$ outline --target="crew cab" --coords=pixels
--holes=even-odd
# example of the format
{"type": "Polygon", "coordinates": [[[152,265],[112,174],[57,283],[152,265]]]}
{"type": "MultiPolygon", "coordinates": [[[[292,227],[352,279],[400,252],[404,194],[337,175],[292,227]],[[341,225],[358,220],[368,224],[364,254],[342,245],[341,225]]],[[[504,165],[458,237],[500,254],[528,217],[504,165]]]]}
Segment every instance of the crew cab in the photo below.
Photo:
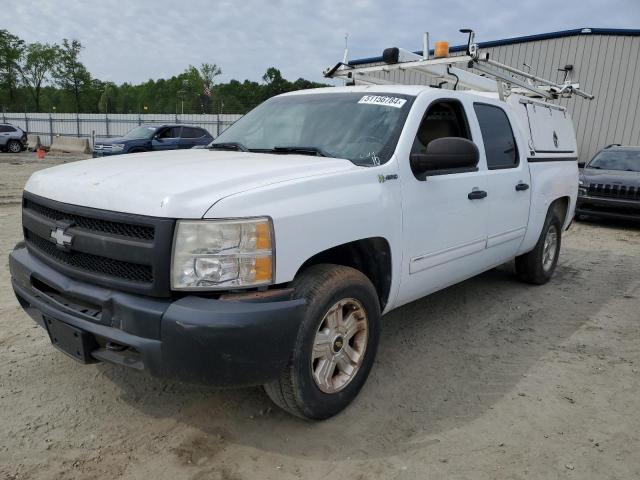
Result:
{"type": "Polygon", "coordinates": [[[513,95],[502,101],[497,95],[414,86],[383,85],[324,88],[289,93],[269,99],[224,131],[208,149],[138,154],[135,163],[123,157],[79,161],[36,172],[25,185],[23,203],[24,240],[10,253],[11,282],[22,308],[49,333],[53,345],[82,363],[105,361],[156,375],[219,386],[263,385],[273,402],[295,415],[311,419],[328,418],[345,408],[363,386],[376,356],[382,316],[403,305],[514,259],[518,278],[533,285],[548,282],[557,265],[562,235],[573,217],[578,187],[576,140],[571,120],[564,108],[513,95]]]}

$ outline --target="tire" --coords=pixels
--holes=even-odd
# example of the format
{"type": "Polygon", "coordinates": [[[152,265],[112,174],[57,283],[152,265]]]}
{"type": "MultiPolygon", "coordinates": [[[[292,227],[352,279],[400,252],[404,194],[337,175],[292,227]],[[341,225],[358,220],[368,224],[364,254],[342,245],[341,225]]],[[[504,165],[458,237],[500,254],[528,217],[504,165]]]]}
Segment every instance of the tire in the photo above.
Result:
{"type": "Polygon", "coordinates": [[[516,258],[515,264],[517,276],[521,281],[533,284],[540,285],[547,283],[552,277],[557,265],[561,245],[562,223],[555,210],[551,207],[548,213],[539,239],[534,249],[527,253],[516,258]],[[555,235],[555,241],[550,237],[555,235]]]}
{"type": "Polygon", "coordinates": [[[19,153],[22,151],[23,147],[21,143],[19,141],[15,140],[10,140],[7,144],[7,151],[10,153],[19,153]]]}
{"type": "Polygon", "coordinates": [[[367,379],[376,355],[380,329],[380,305],[376,290],[368,278],[356,269],[337,265],[323,264],[310,267],[302,273],[293,281],[294,295],[298,298],[304,298],[307,302],[289,363],[282,371],[278,379],[264,386],[266,393],[277,406],[294,415],[305,419],[320,420],[328,418],[342,411],[357,395],[367,379]],[[348,330],[344,325],[352,325],[348,330]]]}

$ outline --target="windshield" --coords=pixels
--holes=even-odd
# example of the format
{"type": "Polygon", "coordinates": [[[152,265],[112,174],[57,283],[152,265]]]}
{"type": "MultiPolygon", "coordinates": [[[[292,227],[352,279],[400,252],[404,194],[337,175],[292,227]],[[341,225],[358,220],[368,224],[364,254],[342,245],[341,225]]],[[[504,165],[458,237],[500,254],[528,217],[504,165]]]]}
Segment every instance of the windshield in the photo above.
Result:
{"type": "Polygon", "coordinates": [[[314,154],[351,160],[356,164],[371,166],[385,163],[392,155],[414,97],[396,94],[370,94],[349,92],[345,93],[300,94],[273,98],[263,103],[239,120],[220,135],[213,144],[233,145],[238,149],[261,152],[298,153],[314,154]]]}
{"type": "Polygon", "coordinates": [[[126,134],[123,138],[132,139],[149,139],[153,136],[156,131],[156,127],[150,126],[140,126],[133,129],[126,134]]]}
{"type": "Polygon", "coordinates": [[[593,168],[607,170],[616,170],[640,172],[640,150],[611,150],[609,151],[603,151],[596,155],[593,160],[589,163],[588,168],[593,168]]]}

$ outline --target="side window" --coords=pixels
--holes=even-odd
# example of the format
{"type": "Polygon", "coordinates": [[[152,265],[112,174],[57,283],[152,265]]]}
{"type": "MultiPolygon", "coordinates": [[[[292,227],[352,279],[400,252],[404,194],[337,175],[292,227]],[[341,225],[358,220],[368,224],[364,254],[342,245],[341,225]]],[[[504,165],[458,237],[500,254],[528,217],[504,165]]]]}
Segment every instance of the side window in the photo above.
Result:
{"type": "Polygon", "coordinates": [[[182,132],[182,138],[199,138],[203,136],[204,136],[204,133],[201,129],[192,127],[183,127],[182,132]]]}
{"type": "Polygon", "coordinates": [[[427,111],[423,119],[413,143],[411,153],[416,153],[421,154],[426,153],[427,146],[433,140],[445,137],[459,137],[471,140],[467,120],[462,106],[458,101],[452,100],[446,100],[432,104],[427,111]]]}
{"type": "Polygon", "coordinates": [[[506,113],[500,108],[492,105],[484,104],[474,104],[474,108],[480,127],[483,138],[483,142],[486,154],[487,164],[489,169],[503,169],[516,167],[519,164],[517,147],[511,126],[506,113]]]}
{"type": "Polygon", "coordinates": [[[16,132],[16,128],[15,130],[13,127],[6,125],[0,125],[0,132],[16,132]]]}

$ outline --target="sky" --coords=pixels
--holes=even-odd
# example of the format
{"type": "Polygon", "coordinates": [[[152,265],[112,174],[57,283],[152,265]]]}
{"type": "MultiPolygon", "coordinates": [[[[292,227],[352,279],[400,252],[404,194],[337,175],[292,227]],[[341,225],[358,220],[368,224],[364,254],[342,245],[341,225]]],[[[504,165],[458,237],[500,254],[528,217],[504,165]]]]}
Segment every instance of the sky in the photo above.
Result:
{"type": "Polygon", "coordinates": [[[167,78],[180,73],[191,64],[216,63],[224,73],[216,80],[245,79],[259,81],[268,67],[275,66],[291,81],[300,77],[323,82],[322,70],[342,60],[347,32],[350,59],[380,55],[384,47],[399,46],[412,50],[421,50],[423,31],[429,31],[432,40],[447,40],[452,45],[464,44],[467,38],[457,30],[467,27],[476,30],[478,42],[583,27],[620,28],[640,28],[640,0],[533,0],[523,1],[477,0],[471,1],[445,0],[307,0],[208,0],[16,0],[3,2],[0,29],[5,29],[29,42],[61,42],[62,38],[79,39],[84,46],[81,58],[93,76],[105,81],[139,83],[152,78],[167,78]]]}

